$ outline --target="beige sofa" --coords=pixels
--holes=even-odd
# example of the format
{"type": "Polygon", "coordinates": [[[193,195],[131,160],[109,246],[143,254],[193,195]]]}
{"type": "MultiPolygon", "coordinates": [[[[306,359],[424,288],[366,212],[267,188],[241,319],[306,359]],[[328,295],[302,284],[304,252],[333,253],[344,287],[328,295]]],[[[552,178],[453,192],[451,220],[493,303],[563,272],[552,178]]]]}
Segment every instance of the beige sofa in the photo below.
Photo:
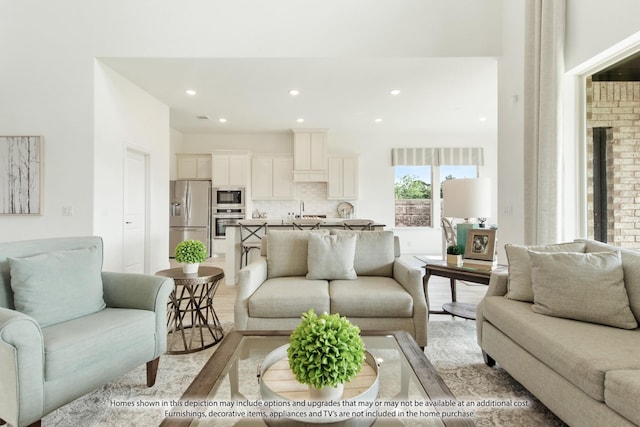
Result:
{"type": "Polygon", "coordinates": [[[566,244],[530,248],[508,245],[509,273],[493,274],[486,296],[478,307],[477,318],[478,342],[490,367],[496,361],[566,423],[573,426],[640,426],[640,329],[636,326],[640,316],[640,252],[622,249],[594,241],[577,240],[566,244]]]}
{"type": "Polygon", "coordinates": [[[427,346],[427,332],[428,310],[422,284],[422,271],[399,258],[399,244],[391,231],[288,231],[270,230],[262,243],[262,256],[239,271],[237,297],[234,309],[235,329],[240,330],[291,330],[299,323],[301,314],[313,308],[315,312],[339,313],[348,318],[363,330],[404,330],[411,334],[420,346],[427,346]]]}

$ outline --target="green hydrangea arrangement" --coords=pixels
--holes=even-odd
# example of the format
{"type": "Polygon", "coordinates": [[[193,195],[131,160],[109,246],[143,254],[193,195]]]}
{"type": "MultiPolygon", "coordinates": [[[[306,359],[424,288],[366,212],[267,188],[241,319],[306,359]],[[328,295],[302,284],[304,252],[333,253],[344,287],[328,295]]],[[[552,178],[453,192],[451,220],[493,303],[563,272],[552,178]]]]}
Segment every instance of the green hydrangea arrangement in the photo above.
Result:
{"type": "Polygon", "coordinates": [[[365,348],[360,333],[360,329],[349,321],[346,317],[342,317],[338,314],[329,314],[325,313],[319,316],[311,309],[306,313],[302,313],[302,321],[291,334],[289,347],[287,351],[289,364],[298,382],[312,386],[317,389],[327,386],[335,387],[354,378],[360,371],[365,359],[365,348]]]}
{"type": "Polygon", "coordinates": [[[462,246],[456,245],[451,245],[447,247],[447,254],[452,255],[463,255],[464,252],[462,246]]]}
{"type": "Polygon", "coordinates": [[[175,249],[175,261],[182,263],[200,263],[206,260],[207,254],[206,246],[201,241],[195,240],[185,240],[178,244],[175,249]]]}

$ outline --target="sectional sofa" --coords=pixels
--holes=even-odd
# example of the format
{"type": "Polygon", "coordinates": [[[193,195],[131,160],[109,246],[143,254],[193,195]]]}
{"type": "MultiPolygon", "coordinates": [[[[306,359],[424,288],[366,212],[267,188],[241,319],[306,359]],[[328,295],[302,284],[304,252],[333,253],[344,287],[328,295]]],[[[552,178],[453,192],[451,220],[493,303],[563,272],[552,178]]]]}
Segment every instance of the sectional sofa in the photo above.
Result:
{"type": "Polygon", "coordinates": [[[627,426],[640,425],[640,331],[640,253],[588,240],[578,240],[564,244],[532,247],[506,245],[510,272],[492,276],[488,291],[477,310],[477,339],[489,366],[497,362],[559,417],[571,426],[627,426]]]}
{"type": "Polygon", "coordinates": [[[427,331],[428,309],[423,289],[421,270],[400,258],[398,242],[392,231],[344,231],[340,230],[302,231],[271,230],[262,242],[262,256],[239,271],[237,297],[234,309],[235,329],[240,330],[292,330],[299,323],[301,314],[313,308],[315,312],[339,313],[348,318],[363,330],[404,330],[411,334],[422,348],[427,345],[427,331]]]}

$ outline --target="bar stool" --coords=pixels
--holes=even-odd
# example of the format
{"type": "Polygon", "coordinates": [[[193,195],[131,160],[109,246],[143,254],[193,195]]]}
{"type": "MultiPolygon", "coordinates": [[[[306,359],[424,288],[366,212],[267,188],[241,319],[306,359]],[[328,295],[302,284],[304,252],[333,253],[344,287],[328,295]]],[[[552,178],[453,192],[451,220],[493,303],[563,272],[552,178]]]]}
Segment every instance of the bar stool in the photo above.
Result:
{"type": "Polygon", "coordinates": [[[354,220],[343,220],[343,226],[345,230],[358,230],[371,231],[372,227],[373,221],[369,220],[363,220],[358,219],[354,220]]]}
{"type": "Polygon", "coordinates": [[[241,246],[241,265],[243,256],[245,258],[244,265],[248,265],[248,259],[250,251],[254,249],[260,250],[262,238],[266,235],[268,226],[266,222],[253,222],[243,221],[238,223],[240,228],[241,246]]]}
{"type": "Polygon", "coordinates": [[[309,219],[301,219],[303,220],[298,219],[293,221],[293,226],[294,230],[319,230],[323,220],[309,219]]]}

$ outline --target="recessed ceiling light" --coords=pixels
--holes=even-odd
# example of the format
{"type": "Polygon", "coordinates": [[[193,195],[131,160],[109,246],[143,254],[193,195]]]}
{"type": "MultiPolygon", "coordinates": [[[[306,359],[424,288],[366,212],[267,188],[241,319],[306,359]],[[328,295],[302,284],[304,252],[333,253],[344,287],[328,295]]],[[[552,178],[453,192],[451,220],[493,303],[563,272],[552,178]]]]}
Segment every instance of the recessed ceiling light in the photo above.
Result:
{"type": "Polygon", "coordinates": [[[296,121],[299,123],[303,123],[304,121],[304,119],[302,118],[298,118],[296,121]]]}
{"type": "Polygon", "coordinates": [[[300,94],[300,91],[296,89],[292,89],[288,91],[291,96],[296,96],[300,94]]]}
{"type": "Polygon", "coordinates": [[[487,118],[483,116],[481,117],[479,117],[479,121],[482,122],[488,121],[487,120],[487,118]]]}
{"type": "Polygon", "coordinates": [[[381,118],[376,118],[375,121],[375,123],[380,123],[384,120],[381,118]]]}
{"type": "Polygon", "coordinates": [[[187,89],[185,92],[187,95],[192,96],[196,95],[197,92],[195,90],[191,89],[187,89]]]}
{"type": "Polygon", "coordinates": [[[227,121],[227,119],[223,117],[222,117],[218,119],[218,122],[221,123],[226,123],[227,121]]]}
{"type": "Polygon", "coordinates": [[[390,91],[390,94],[394,96],[396,96],[400,94],[400,90],[398,89],[394,89],[390,91]]]}

